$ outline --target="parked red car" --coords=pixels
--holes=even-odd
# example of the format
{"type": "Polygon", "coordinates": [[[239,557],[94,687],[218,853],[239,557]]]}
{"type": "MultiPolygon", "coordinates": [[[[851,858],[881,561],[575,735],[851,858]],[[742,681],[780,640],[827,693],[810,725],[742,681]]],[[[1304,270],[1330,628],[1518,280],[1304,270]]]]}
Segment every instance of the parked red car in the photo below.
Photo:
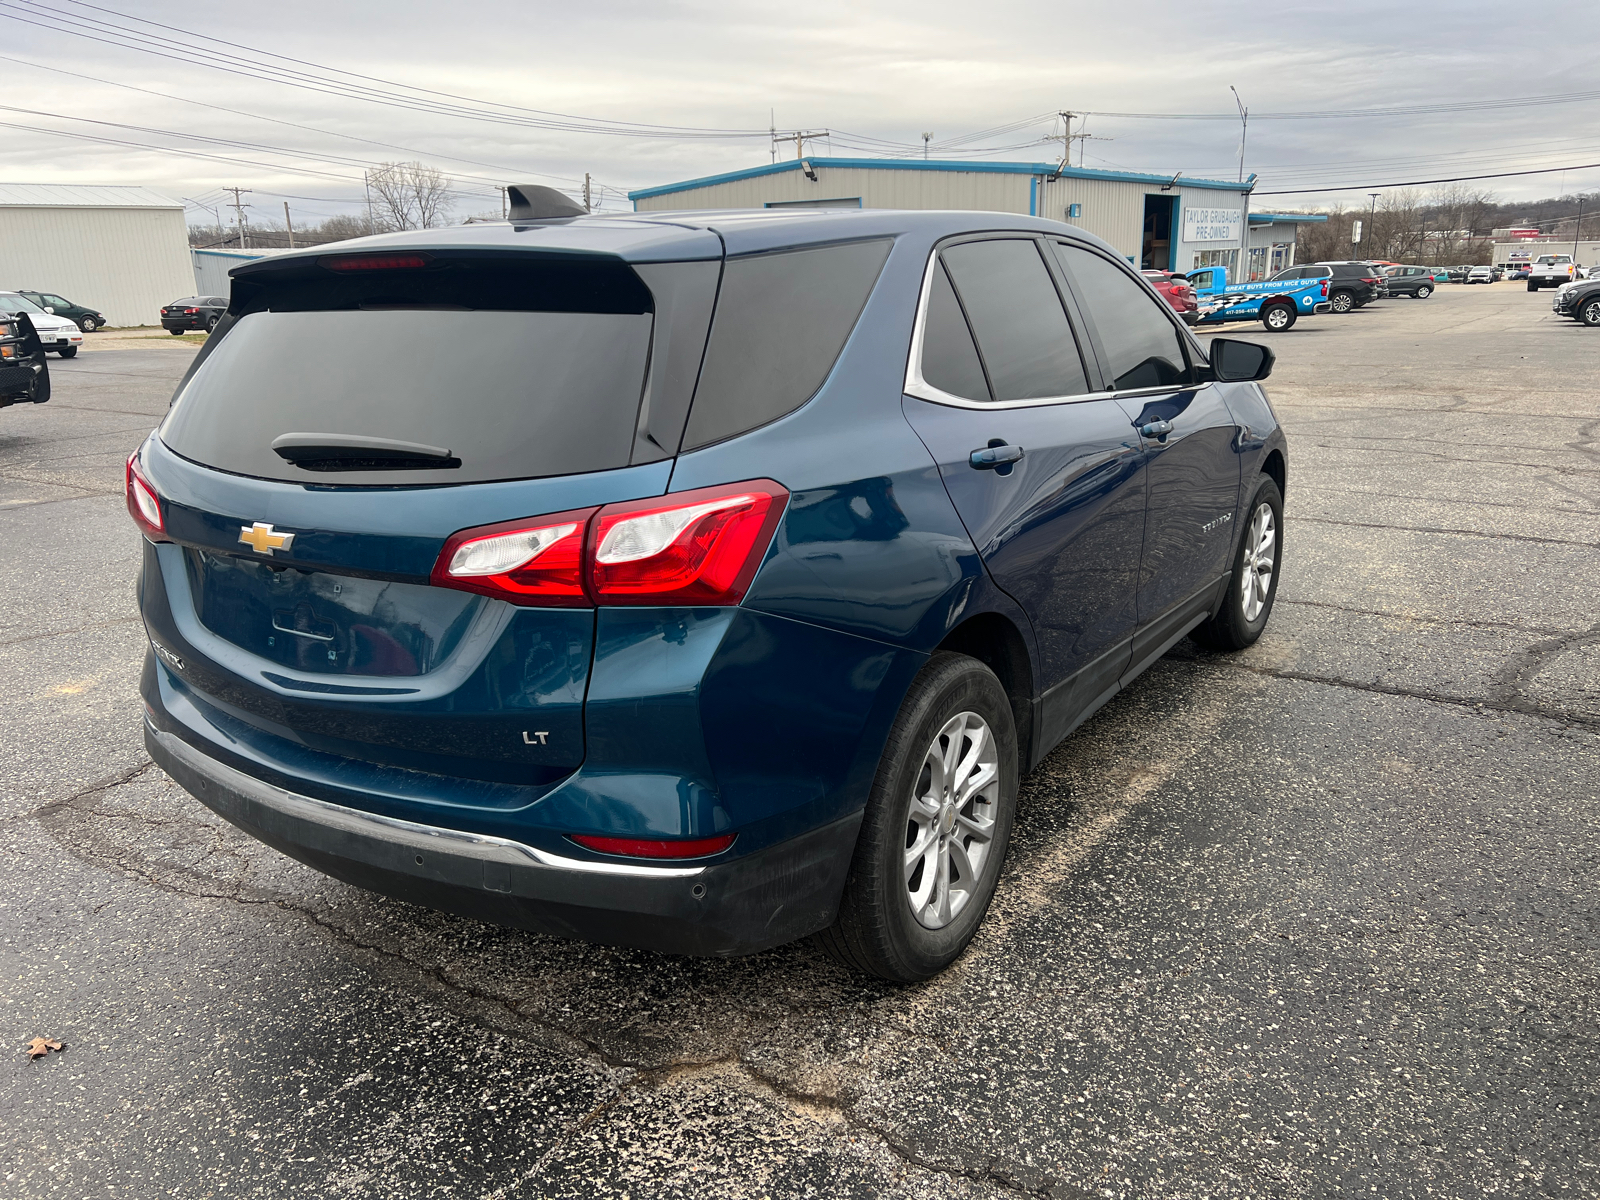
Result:
{"type": "Polygon", "coordinates": [[[1186,276],[1163,269],[1147,269],[1140,272],[1166,300],[1188,325],[1194,325],[1199,321],[1198,302],[1192,289],[1188,284],[1186,276]]]}

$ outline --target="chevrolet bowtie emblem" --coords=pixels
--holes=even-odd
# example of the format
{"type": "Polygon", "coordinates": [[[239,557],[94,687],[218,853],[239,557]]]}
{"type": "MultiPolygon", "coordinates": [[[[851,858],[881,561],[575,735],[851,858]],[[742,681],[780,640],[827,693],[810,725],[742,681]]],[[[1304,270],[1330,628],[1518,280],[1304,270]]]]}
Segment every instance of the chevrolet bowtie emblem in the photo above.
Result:
{"type": "Polygon", "coordinates": [[[295,535],[291,533],[277,533],[271,523],[256,522],[251,526],[242,526],[238,542],[248,545],[258,552],[271,556],[275,550],[289,550],[295,535]]]}

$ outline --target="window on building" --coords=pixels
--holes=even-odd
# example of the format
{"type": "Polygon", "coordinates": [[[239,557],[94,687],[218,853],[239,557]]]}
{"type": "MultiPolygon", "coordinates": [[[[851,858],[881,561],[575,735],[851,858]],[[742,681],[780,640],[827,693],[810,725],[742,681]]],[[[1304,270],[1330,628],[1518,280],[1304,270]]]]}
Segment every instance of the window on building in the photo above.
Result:
{"type": "Polygon", "coordinates": [[[1238,251],[1237,248],[1226,250],[1204,250],[1194,252],[1194,267],[1211,267],[1220,266],[1227,269],[1230,281],[1235,281],[1237,277],[1238,251]]]}

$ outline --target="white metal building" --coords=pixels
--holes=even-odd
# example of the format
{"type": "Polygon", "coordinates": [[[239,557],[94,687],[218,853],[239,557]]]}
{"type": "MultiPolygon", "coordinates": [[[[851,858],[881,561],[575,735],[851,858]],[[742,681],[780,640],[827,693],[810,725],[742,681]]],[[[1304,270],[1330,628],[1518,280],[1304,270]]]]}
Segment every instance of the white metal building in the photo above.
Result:
{"type": "MultiPolygon", "coordinates": [[[[783,161],[754,168],[633,191],[629,195],[636,211],[786,207],[827,207],[984,210],[1044,216],[1074,224],[1105,239],[1137,266],[1183,270],[1206,265],[1225,265],[1237,273],[1244,208],[1254,175],[1244,183],[1059,166],[1047,163],[945,161],[917,159],[810,158],[783,161]]],[[[1260,250],[1258,274],[1293,262],[1295,222],[1327,219],[1278,214],[1250,214],[1251,248],[1260,250]]]]}
{"type": "Polygon", "coordinates": [[[1575,254],[1576,264],[1587,267],[1600,264],[1600,241],[1586,239],[1576,242],[1571,238],[1538,237],[1494,242],[1491,261],[1495,265],[1510,269],[1527,266],[1541,254],[1575,254]]]}
{"type": "Polygon", "coordinates": [[[25,288],[50,292],[104,312],[112,326],[158,324],[161,305],[194,293],[195,277],[188,246],[187,227],[181,202],[143,187],[98,185],[0,184],[0,289],[25,288]]]}
{"type": "Polygon", "coordinates": [[[228,272],[244,263],[286,252],[279,248],[255,249],[196,248],[191,250],[193,269],[194,294],[201,296],[229,296],[231,292],[231,279],[228,272]]]}

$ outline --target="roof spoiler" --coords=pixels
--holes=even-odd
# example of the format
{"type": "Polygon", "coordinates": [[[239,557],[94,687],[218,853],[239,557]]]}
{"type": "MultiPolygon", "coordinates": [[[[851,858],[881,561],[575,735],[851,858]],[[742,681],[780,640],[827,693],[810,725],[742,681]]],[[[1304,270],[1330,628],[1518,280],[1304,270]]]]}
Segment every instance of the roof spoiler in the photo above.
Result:
{"type": "Polygon", "coordinates": [[[509,205],[509,217],[513,222],[554,218],[566,218],[586,215],[587,209],[556,189],[541,185],[514,184],[507,186],[509,205]]]}

